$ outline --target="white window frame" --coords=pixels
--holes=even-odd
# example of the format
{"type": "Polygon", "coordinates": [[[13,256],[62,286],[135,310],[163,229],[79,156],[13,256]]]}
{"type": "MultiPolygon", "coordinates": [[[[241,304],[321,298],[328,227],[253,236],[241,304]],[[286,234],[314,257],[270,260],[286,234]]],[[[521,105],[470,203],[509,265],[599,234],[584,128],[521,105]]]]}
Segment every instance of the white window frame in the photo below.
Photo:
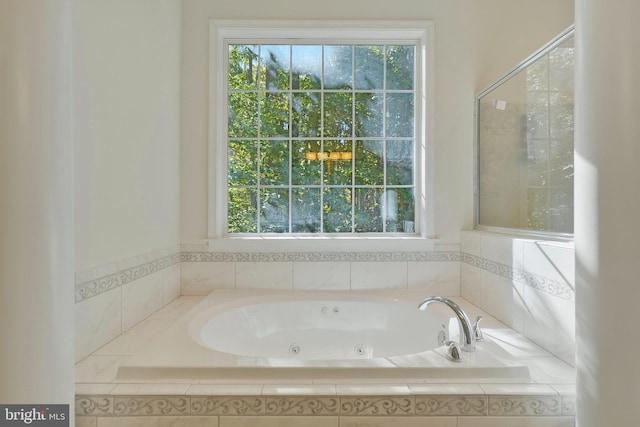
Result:
{"type": "Polygon", "coordinates": [[[210,20],[209,83],[208,234],[209,249],[220,251],[385,251],[421,251],[432,250],[434,246],[435,215],[434,202],[434,158],[433,154],[434,56],[433,23],[429,21],[284,21],[242,20],[210,20]],[[225,80],[223,73],[226,68],[225,41],[231,39],[237,42],[242,40],[269,39],[285,39],[293,43],[297,40],[315,40],[325,44],[333,40],[352,43],[369,42],[373,39],[416,42],[416,57],[417,75],[415,84],[416,102],[415,198],[416,208],[416,235],[373,235],[283,234],[263,234],[235,236],[227,233],[227,120],[227,112],[225,80]]]}

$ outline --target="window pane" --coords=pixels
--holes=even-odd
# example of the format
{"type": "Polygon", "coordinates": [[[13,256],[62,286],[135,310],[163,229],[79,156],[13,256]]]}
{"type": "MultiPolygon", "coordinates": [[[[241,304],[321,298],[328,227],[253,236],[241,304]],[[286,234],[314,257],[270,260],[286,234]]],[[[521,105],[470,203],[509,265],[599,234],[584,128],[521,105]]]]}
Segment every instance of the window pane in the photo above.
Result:
{"type": "Polygon", "coordinates": [[[285,93],[279,93],[261,92],[260,105],[260,119],[261,124],[260,133],[261,137],[272,137],[289,136],[289,94],[285,93]]]}
{"type": "Polygon", "coordinates": [[[265,233],[284,233],[288,232],[289,220],[289,189],[265,188],[260,191],[261,208],[260,211],[260,232],[265,233]]]}
{"type": "Polygon", "coordinates": [[[415,232],[415,207],[414,192],[413,188],[395,188],[387,190],[385,200],[386,204],[385,208],[386,228],[386,232],[404,232],[411,233],[415,232]]]}
{"type": "Polygon", "coordinates": [[[352,89],[352,46],[331,46],[329,45],[324,47],[324,89],[352,89]]]}
{"type": "Polygon", "coordinates": [[[326,233],[336,233],[351,232],[351,189],[343,188],[325,188],[324,193],[323,220],[323,231],[326,233]]]}
{"type": "Polygon", "coordinates": [[[292,185],[319,185],[321,178],[321,161],[318,156],[321,148],[319,141],[293,141],[292,154],[292,185]]]}
{"type": "Polygon", "coordinates": [[[327,140],[324,144],[324,152],[327,153],[324,157],[324,183],[328,185],[350,185],[352,181],[352,145],[351,140],[327,140]]]}
{"type": "Polygon", "coordinates": [[[383,189],[379,188],[357,188],[355,191],[355,232],[383,232],[382,212],[381,210],[382,202],[383,189]]]}
{"type": "Polygon", "coordinates": [[[293,189],[292,194],[292,223],[293,228],[292,232],[297,233],[316,233],[320,232],[320,219],[321,213],[320,188],[303,188],[301,189],[293,189]]]}
{"type": "Polygon", "coordinates": [[[239,188],[228,188],[228,233],[253,233],[257,232],[257,194],[255,189],[239,188]]]}
{"type": "Polygon", "coordinates": [[[258,47],[254,45],[229,45],[229,58],[228,85],[229,89],[250,90],[256,88],[258,69],[258,47]]]}
{"type": "Polygon", "coordinates": [[[262,185],[289,185],[289,147],[287,141],[261,141],[260,146],[260,173],[262,185]]]}
{"type": "Polygon", "coordinates": [[[290,45],[262,45],[260,49],[260,88],[268,90],[285,90],[289,89],[290,71],[290,45]]]}
{"type": "Polygon", "coordinates": [[[356,46],[355,71],[356,89],[364,90],[377,89],[384,89],[384,46],[356,46]]]}
{"type": "Polygon", "coordinates": [[[414,95],[411,93],[389,93],[387,96],[387,112],[386,116],[387,120],[386,133],[386,137],[412,137],[414,134],[414,95]]]}
{"type": "Polygon", "coordinates": [[[292,48],[292,89],[296,90],[299,89],[305,90],[321,88],[322,64],[322,46],[308,45],[294,45],[292,48]]]}
{"type": "Polygon", "coordinates": [[[357,93],[355,107],[355,132],[358,137],[383,137],[383,117],[384,97],[382,92],[369,92],[367,93],[357,93]]]}
{"type": "Polygon", "coordinates": [[[414,188],[402,188],[396,189],[398,196],[398,232],[415,233],[415,192],[414,188]]]}
{"type": "Polygon", "coordinates": [[[384,153],[383,155],[384,145],[382,140],[366,140],[364,141],[356,141],[355,165],[356,165],[355,175],[356,185],[384,185],[384,153]]]}
{"type": "Polygon", "coordinates": [[[388,90],[412,90],[414,87],[414,46],[387,46],[386,55],[386,66],[387,78],[386,85],[388,90]]]}
{"type": "Polygon", "coordinates": [[[413,149],[413,140],[405,140],[401,141],[387,141],[387,185],[412,185],[414,172],[413,169],[414,160],[413,149]]]}
{"type": "Polygon", "coordinates": [[[258,119],[258,108],[257,95],[255,92],[251,93],[236,93],[229,93],[228,116],[228,136],[232,138],[239,137],[257,137],[258,133],[257,127],[258,119]]]}
{"type": "Polygon", "coordinates": [[[297,137],[316,137],[320,136],[321,130],[321,92],[303,92],[293,94],[292,117],[292,136],[297,137]]]}
{"type": "Polygon", "coordinates": [[[350,137],[352,134],[352,93],[325,93],[324,98],[324,137],[350,137]]]}
{"type": "Polygon", "coordinates": [[[257,185],[257,141],[233,140],[228,142],[228,186],[242,186],[257,185]]]}

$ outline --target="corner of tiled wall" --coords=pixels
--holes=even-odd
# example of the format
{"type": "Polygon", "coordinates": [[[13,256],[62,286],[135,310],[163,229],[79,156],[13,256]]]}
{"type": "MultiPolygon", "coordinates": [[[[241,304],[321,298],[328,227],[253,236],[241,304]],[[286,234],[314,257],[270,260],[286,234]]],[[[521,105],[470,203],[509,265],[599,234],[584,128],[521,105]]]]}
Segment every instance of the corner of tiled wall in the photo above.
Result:
{"type": "Polygon", "coordinates": [[[574,249],[571,243],[519,238],[502,234],[474,231],[463,231],[461,235],[461,296],[478,306],[569,364],[574,365],[575,343],[575,284],[574,249]]]}
{"type": "Polygon", "coordinates": [[[176,246],[159,251],[107,265],[76,273],[75,300],[75,309],[76,361],[80,360],[140,322],[156,311],[180,296],[180,248],[176,246]]]}

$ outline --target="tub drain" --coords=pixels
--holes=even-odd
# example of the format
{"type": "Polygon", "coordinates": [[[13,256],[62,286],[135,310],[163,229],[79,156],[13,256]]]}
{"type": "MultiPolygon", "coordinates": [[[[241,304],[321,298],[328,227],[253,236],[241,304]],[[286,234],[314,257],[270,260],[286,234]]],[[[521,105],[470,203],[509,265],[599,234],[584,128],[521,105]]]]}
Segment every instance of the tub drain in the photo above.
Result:
{"type": "Polygon", "coordinates": [[[366,353],[366,347],[363,345],[359,345],[355,347],[354,352],[357,356],[364,356],[366,353]]]}
{"type": "Polygon", "coordinates": [[[290,354],[294,355],[298,355],[300,352],[300,346],[297,344],[292,344],[289,350],[290,354]]]}

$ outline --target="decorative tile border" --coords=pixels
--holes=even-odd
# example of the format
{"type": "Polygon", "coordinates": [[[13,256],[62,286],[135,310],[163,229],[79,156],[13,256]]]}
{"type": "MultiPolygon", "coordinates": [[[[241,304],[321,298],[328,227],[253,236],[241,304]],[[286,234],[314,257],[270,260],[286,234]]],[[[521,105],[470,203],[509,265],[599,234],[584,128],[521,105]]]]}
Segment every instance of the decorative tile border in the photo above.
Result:
{"type": "Polygon", "coordinates": [[[75,303],[79,302],[129,283],[182,262],[284,262],[462,262],[560,298],[573,302],[575,292],[570,286],[550,280],[542,276],[520,270],[513,267],[463,252],[453,251],[433,251],[429,252],[303,252],[297,253],[283,252],[261,253],[207,252],[181,252],[169,255],[78,284],[75,289],[75,303]]]}
{"type": "Polygon", "coordinates": [[[381,396],[359,397],[341,397],[340,415],[355,416],[405,416],[414,415],[414,406],[415,400],[413,396],[381,396]]]}
{"type": "Polygon", "coordinates": [[[266,415],[282,415],[311,416],[330,415],[335,415],[339,410],[339,403],[340,399],[337,397],[324,397],[306,396],[302,397],[266,397],[266,415]]]}
{"type": "Polygon", "coordinates": [[[264,398],[259,396],[191,396],[191,402],[190,406],[192,415],[236,415],[240,416],[255,415],[263,415],[265,412],[265,407],[264,398]]]}
{"type": "Polygon", "coordinates": [[[76,395],[75,400],[75,411],[77,416],[114,416],[114,396],[88,395],[76,395]]]}
{"type": "Polygon", "coordinates": [[[157,416],[189,415],[189,398],[184,396],[175,397],[173,396],[156,396],[152,397],[144,396],[127,397],[121,396],[116,396],[114,402],[114,416],[148,416],[152,415],[157,416]]]}
{"type": "Polygon", "coordinates": [[[574,395],[572,396],[562,396],[562,415],[565,416],[575,416],[576,414],[576,396],[574,395]]]}
{"type": "Polygon", "coordinates": [[[76,303],[124,285],[177,264],[180,262],[180,253],[176,253],[171,255],[166,256],[147,262],[92,280],[82,283],[77,284],[75,290],[75,301],[76,303]]]}
{"type": "MultiPolygon", "coordinates": [[[[439,251],[434,252],[314,252],[292,253],[284,252],[262,253],[233,253],[211,252],[179,252],[126,268],[89,280],[76,284],[75,291],[75,303],[79,302],[124,285],[182,262],[280,262],[284,261],[295,262],[395,262],[401,261],[408,262],[414,261],[431,262],[457,262],[461,260],[460,252],[454,251],[439,251]]],[[[95,271],[105,270],[105,267],[97,267],[95,271]]]]}
{"type": "Polygon", "coordinates": [[[460,251],[446,251],[438,252],[433,252],[294,252],[244,253],[222,252],[181,252],[180,262],[400,262],[410,262],[414,261],[431,262],[461,261],[460,251]]]}
{"type": "Polygon", "coordinates": [[[489,396],[489,416],[558,416],[562,415],[562,409],[561,396],[489,396]]]}
{"type": "Polygon", "coordinates": [[[467,264],[508,279],[515,281],[553,296],[570,301],[575,300],[575,291],[568,285],[553,281],[542,276],[538,275],[514,268],[510,266],[493,261],[474,255],[463,252],[461,254],[461,261],[467,264]]]}
{"type": "Polygon", "coordinates": [[[575,396],[547,395],[433,395],[319,396],[170,396],[154,395],[126,396],[76,395],[76,416],[110,417],[115,416],[331,416],[369,416],[394,417],[431,416],[435,417],[448,416],[532,417],[557,416],[575,416],[575,396]]]}
{"type": "Polygon", "coordinates": [[[488,400],[486,396],[478,395],[480,396],[416,396],[415,407],[415,414],[422,416],[480,416],[487,415],[488,400]]]}

